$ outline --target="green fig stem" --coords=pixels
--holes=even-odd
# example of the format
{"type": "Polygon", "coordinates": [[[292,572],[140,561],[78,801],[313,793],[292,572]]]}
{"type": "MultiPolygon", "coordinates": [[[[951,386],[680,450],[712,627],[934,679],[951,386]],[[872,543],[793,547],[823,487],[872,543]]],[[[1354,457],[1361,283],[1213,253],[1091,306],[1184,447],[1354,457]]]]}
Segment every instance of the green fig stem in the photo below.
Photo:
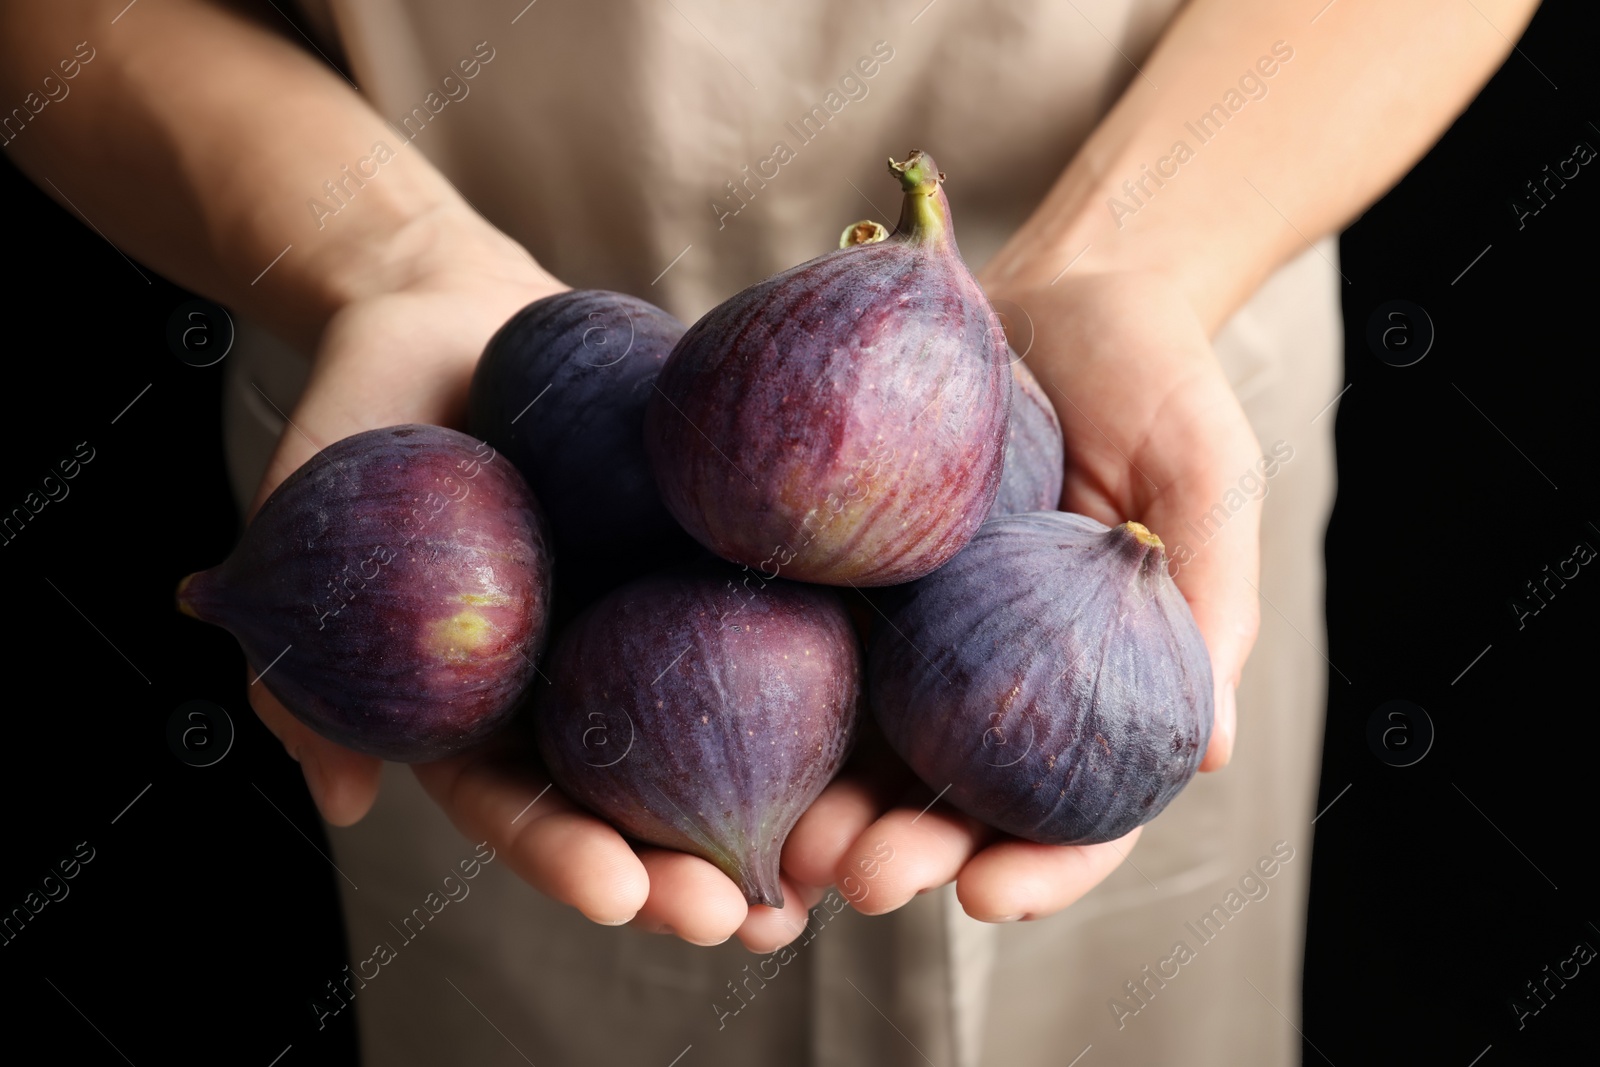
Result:
{"type": "Polygon", "coordinates": [[[873,220],[863,220],[847,226],[841,234],[839,245],[841,249],[862,245],[878,243],[888,238],[889,232],[885,226],[873,220]]]}
{"type": "Polygon", "coordinates": [[[937,168],[932,158],[920,150],[912,150],[904,162],[889,161],[890,172],[900,181],[904,194],[901,217],[894,234],[923,243],[936,243],[948,239],[951,230],[948,203],[940,188],[945,176],[937,168]]]}

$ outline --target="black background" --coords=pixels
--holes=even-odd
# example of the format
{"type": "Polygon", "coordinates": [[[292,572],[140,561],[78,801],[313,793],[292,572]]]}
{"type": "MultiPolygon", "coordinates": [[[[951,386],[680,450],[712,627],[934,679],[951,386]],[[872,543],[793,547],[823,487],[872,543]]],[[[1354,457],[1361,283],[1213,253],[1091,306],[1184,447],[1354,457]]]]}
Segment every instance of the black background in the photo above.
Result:
{"type": "MultiPolygon", "coordinates": [[[[1510,602],[1585,542],[1600,550],[1592,431],[1597,379],[1592,257],[1600,231],[1600,163],[1590,163],[1520,228],[1509,202],[1581,140],[1600,149],[1592,30],[1578,4],[1547,5],[1481,97],[1407,178],[1342,237],[1348,390],[1338,404],[1339,496],[1328,537],[1330,701],[1315,846],[1303,1024],[1306,1063],[1551,1063],[1591,1049],[1600,965],[1587,965],[1520,1028],[1510,1001],[1585,942],[1600,949],[1590,801],[1600,732],[1593,684],[1600,566],[1586,566],[1520,626],[1510,602]],[[1401,368],[1382,361],[1366,341],[1373,312],[1394,299],[1421,306],[1437,334],[1424,360],[1401,368]],[[1425,708],[1435,735],[1422,761],[1402,768],[1381,761],[1367,739],[1373,711],[1397,698],[1425,708]]],[[[0,512],[10,511],[85,440],[95,457],[0,555],[7,628],[2,910],[8,912],[83,841],[95,858],[1,953],[9,1045],[44,1041],[58,1062],[139,1063],[199,1061],[265,1065],[292,1044],[286,1064],[354,1061],[352,1013],[318,1031],[306,1002],[345,962],[327,845],[297,769],[247,708],[242,657],[229,636],[180,617],[171,605],[177,578],[226,555],[237,535],[220,449],[221,365],[199,369],[180,363],[165,342],[169,316],[190,296],[133,263],[6,165],[0,172],[6,223],[6,449],[0,464],[0,512]],[[167,747],[166,721],[179,704],[198,697],[225,707],[238,734],[227,757],[213,767],[187,767],[167,747]]],[[[1413,314],[1389,340],[1422,343],[1428,328],[1413,314]]],[[[1416,718],[1389,743],[1422,743],[1416,718]]]]}

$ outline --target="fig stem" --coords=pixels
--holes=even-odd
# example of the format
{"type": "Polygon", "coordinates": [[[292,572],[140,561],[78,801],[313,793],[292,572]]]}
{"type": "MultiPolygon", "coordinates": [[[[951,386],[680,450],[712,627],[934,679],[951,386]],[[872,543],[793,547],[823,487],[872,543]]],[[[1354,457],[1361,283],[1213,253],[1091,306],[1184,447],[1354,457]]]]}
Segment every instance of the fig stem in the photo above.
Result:
{"type": "Polygon", "coordinates": [[[900,181],[904,194],[902,212],[894,235],[922,242],[935,242],[945,240],[950,230],[948,203],[940,187],[945,176],[938,171],[932,158],[920,150],[912,150],[904,162],[889,161],[890,172],[900,181]]]}
{"type": "Polygon", "coordinates": [[[178,610],[183,613],[197,619],[201,618],[191,605],[185,594],[187,588],[199,572],[188,574],[179,581],[175,594],[178,610]]]}

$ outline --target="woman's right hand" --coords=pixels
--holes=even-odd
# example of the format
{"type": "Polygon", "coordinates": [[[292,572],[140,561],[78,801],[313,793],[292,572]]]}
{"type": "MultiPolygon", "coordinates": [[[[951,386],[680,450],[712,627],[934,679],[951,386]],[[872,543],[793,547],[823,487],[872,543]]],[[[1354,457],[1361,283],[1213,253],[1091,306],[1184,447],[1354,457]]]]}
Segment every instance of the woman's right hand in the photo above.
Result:
{"type": "MultiPolygon", "coordinates": [[[[411,421],[463,428],[467,393],[474,367],[488,339],[517,309],[565,288],[508,238],[466,211],[447,211],[411,223],[389,245],[386,261],[371,267],[387,284],[362,286],[363,295],[336,311],[324,329],[306,388],[295,406],[252,507],[252,514],[280,482],[326,445],[357,432],[411,421]]],[[[786,909],[748,908],[735,883],[703,859],[663,849],[635,849],[611,826],[570,802],[551,785],[531,747],[514,734],[473,752],[412,768],[427,792],[471,841],[488,841],[513,870],[534,888],[607,926],[630,922],[701,944],[718,943],[737,932],[756,948],[785,943],[805,926],[805,909],[818,895],[786,884],[786,909]]],[[[327,741],[297,719],[262,684],[249,686],[252,706],[301,767],[320,814],[335,827],[360,821],[376,800],[382,761],[327,741]]]]}
{"type": "MultiPolygon", "coordinates": [[[[349,287],[359,293],[332,314],[323,328],[307,384],[292,411],[249,509],[251,518],[278,484],[329,444],[364,430],[412,422],[460,427],[464,420],[466,396],[475,363],[492,332],[525,304],[566,288],[542,270],[524,250],[477,217],[463,210],[433,212],[397,230],[362,266],[362,284],[349,287]]],[[[381,761],[325,740],[293,716],[268,690],[268,683],[248,686],[252,707],[301,767],[309,790],[322,816],[334,826],[348,826],[363,817],[376,798],[381,761]]]]}

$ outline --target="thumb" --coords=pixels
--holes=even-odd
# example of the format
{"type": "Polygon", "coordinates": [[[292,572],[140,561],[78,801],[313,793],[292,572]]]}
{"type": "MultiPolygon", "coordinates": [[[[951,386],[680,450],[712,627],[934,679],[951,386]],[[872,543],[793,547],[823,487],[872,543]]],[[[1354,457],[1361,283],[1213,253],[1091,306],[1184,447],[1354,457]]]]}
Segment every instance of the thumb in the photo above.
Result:
{"type": "Polygon", "coordinates": [[[284,746],[289,755],[300,763],[309,791],[322,817],[333,826],[347,826],[358,822],[371,808],[377,796],[382,760],[343,747],[322,737],[295,717],[263,685],[252,683],[248,690],[252,706],[265,725],[284,746]]]}
{"type": "Polygon", "coordinates": [[[1236,692],[1244,665],[1256,640],[1260,619],[1259,572],[1259,502],[1251,502],[1197,547],[1181,542],[1168,565],[1175,570],[1176,583],[1188,603],[1209,654],[1212,668],[1214,720],[1210,740],[1199,770],[1218,770],[1230,761],[1237,730],[1236,692]]]}

